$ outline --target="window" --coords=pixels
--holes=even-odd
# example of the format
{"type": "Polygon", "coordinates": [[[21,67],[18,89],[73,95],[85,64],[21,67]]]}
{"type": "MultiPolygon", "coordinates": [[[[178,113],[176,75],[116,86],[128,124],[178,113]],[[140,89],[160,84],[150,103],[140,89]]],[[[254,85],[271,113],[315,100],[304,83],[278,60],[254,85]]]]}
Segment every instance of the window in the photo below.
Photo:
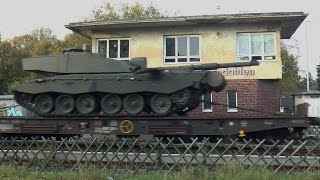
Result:
{"type": "Polygon", "coordinates": [[[210,92],[208,92],[202,95],[203,104],[202,102],[202,112],[211,112],[213,111],[212,106],[212,101],[213,103],[212,98],[212,93],[210,92]]]}
{"type": "Polygon", "coordinates": [[[200,36],[196,36],[194,35],[192,36],[168,36],[164,38],[164,51],[165,49],[164,56],[164,63],[191,63],[200,62],[200,36]]]}
{"type": "Polygon", "coordinates": [[[237,105],[237,92],[235,91],[228,91],[227,94],[227,112],[238,112],[237,105]]]}
{"type": "Polygon", "coordinates": [[[275,33],[270,32],[268,33],[238,33],[237,36],[237,54],[238,60],[275,60],[275,33]]]}
{"type": "Polygon", "coordinates": [[[102,39],[97,41],[97,53],[101,53],[105,55],[105,57],[110,58],[121,60],[129,60],[129,39],[105,39],[107,40],[102,39]]]}

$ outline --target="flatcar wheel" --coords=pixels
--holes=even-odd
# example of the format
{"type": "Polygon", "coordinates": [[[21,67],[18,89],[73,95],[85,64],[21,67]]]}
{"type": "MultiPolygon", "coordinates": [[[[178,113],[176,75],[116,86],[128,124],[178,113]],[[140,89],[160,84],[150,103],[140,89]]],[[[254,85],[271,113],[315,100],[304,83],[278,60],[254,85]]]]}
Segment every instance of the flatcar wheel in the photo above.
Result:
{"type": "Polygon", "coordinates": [[[170,96],[163,94],[155,94],[151,97],[150,102],[150,106],[153,111],[158,114],[165,114],[169,113],[170,110],[172,106],[172,101],[170,97],[170,96]]]}
{"type": "Polygon", "coordinates": [[[84,114],[88,114],[92,113],[96,110],[97,106],[97,104],[94,96],[87,94],[83,94],[78,97],[76,101],[76,108],[79,113],[84,114]]]}
{"type": "Polygon", "coordinates": [[[69,114],[73,112],[75,108],[75,102],[74,98],[70,95],[64,94],[60,95],[59,95],[56,100],[55,104],[56,114],[69,114]]]}
{"type": "Polygon", "coordinates": [[[145,104],[144,99],[141,95],[137,94],[130,94],[126,96],[125,97],[123,101],[123,107],[126,112],[133,115],[141,113],[143,111],[145,104]]]}
{"type": "Polygon", "coordinates": [[[36,113],[41,115],[48,114],[52,111],[54,107],[54,103],[53,99],[50,95],[46,94],[41,94],[37,96],[36,97],[34,101],[35,107],[35,111],[36,113]]]}
{"type": "Polygon", "coordinates": [[[119,112],[122,108],[122,101],[120,97],[118,95],[114,94],[108,94],[103,97],[101,101],[101,108],[105,114],[113,115],[119,112]]]}

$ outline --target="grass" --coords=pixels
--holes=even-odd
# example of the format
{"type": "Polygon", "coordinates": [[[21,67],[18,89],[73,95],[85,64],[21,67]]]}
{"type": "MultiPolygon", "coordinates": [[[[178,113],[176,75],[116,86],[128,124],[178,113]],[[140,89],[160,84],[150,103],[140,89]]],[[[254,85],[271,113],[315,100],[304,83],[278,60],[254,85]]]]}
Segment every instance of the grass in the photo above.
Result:
{"type": "Polygon", "coordinates": [[[157,171],[146,172],[135,175],[129,172],[129,171],[121,174],[117,174],[99,170],[95,169],[88,169],[81,171],[75,172],[77,171],[55,172],[48,172],[42,173],[30,172],[25,169],[19,168],[9,165],[0,165],[0,180],[32,180],[36,179],[43,180],[320,180],[320,171],[300,172],[296,172],[289,175],[288,176],[282,173],[273,173],[273,171],[261,168],[262,167],[252,167],[248,168],[241,166],[233,165],[233,164],[226,167],[222,167],[215,170],[210,170],[205,167],[197,168],[193,168],[193,167],[176,172],[169,173],[157,171]]]}

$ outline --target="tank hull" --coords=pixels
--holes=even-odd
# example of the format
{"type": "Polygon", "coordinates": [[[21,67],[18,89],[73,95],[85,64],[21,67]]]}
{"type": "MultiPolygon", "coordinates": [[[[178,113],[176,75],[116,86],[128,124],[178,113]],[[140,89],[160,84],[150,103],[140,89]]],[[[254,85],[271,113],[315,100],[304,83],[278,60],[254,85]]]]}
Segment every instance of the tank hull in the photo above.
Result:
{"type": "MultiPolygon", "coordinates": [[[[62,105],[57,102],[61,95],[66,95],[70,98],[69,102],[75,104],[81,95],[89,95],[93,97],[95,103],[93,111],[88,112],[88,114],[99,114],[114,115],[119,113],[123,113],[127,115],[148,114],[166,115],[175,113],[184,114],[196,108],[201,103],[201,94],[210,91],[218,91],[222,90],[226,83],[224,77],[217,72],[203,71],[161,71],[149,73],[121,73],[99,74],[74,74],[54,76],[23,83],[17,86],[12,90],[15,94],[16,100],[19,104],[32,111],[38,114],[43,115],[62,114],[56,111],[62,105]],[[103,110],[104,104],[100,101],[107,95],[118,96],[121,100],[116,102],[121,103],[121,108],[114,113],[109,113],[107,109],[105,114],[103,110]],[[125,108],[125,98],[130,95],[138,95],[142,97],[143,101],[143,109],[131,112],[135,105],[129,110],[125,108]],[[40,95],[49,95],[51,98],[50,103],[54,106],[45,112],[37,110],[36,99],[40,95]],[[22,95],[28,95],[28,100],[23,100],[22,95]],[[208,87],[208,80],[213,79],[212,81],[208,87]]],[[[87,114],[73,104],[73,108],[69,110],[67,114],[87,114]]],[[[63,114],[67,113],[63,110],[63,114]]],[[[44,103],[48,103],[46,100],[44,103]]]]}

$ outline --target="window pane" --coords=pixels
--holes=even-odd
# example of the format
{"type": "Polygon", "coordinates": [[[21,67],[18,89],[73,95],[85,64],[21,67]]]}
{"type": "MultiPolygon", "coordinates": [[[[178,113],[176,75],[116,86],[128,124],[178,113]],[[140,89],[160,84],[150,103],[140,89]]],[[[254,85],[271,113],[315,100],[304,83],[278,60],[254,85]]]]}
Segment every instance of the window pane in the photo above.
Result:
{"type": "Polygon", "coordinates": [[[118,40],[109,40],[109,58],[118,58],[118,40]]]}
{"type": "Polygon", "coordinates": [[[274,60],[275,58],[275,56],[266,56],[265,55],[264,60],[274,60]]]}
{"type": "Polygon", "coordinates": [[[175,38],[166,38],[166,56],[175,56],[175,38]]]}
{"type": "Polygon", "coordinates": [[[262,60],[262,56],[252,56],[252,60],[262,60]]]}
{"type": "Polygon", "coordinates": [[[178,62],[187,62],[187,58],[178,58],[178,62]]]}
{"type": "Polygon", "coordinates": [[[167,63],[171,62],[175,62],[175,59],[165,59],[166,64],[167,63]]]}
{"type": "Polygon", "coordinates": [[[228,94],[228,108],[237,108],[236,99],[236,92],[234,91],[229,91],[228,94]]]}
{"type": "Polygon", "coordinates": [[[128,58],[129,56],[129,40],[120,40],[120,58],[128,58]]]}
{"type": "Polygon", "coordinates": [[[190,62],[200,62],[200,58],[190,58],[190,62]]]}
{"type": "Polygon", "coordinates": [[[264,53],[269,54],[274,54],[274,35],[272,34],[265,34],[264,37],[264,53]]]}
{"type": "Polygon", "coordinates": [[[206,110],[211,110],[212,108],[212,102],[211,104],[212,101],[211,96],[212,96],[211,92],[208,92],[204,94],[203,97],[204,97],[203,100],[204,100],[203,105],[203,109],[206,110]]]}
{"type": "Polygon", "coordinates": [[[178,40],[178,56],[187,56],[187,37],[179,37],[177,38],[178,40]]]}
{"type": "Polygon", "coordinates": [[[237,44],[238,54],[249,54],[249,35],[241,34],[240,33],[237,37],[237,44]]]}
{"type": "Polygon", "coordinates": [[[194,56],[199,55],[199,37],[190,37],[190,56],[194,56]]]}
{"type": "Polygon", "coordinates": [[[251,36],[251,50],[252,52],[250,53],[255,54],[262,54],[262,38],[261,34],[254,34],[252,35],[251,36]]]}
{"type": "Polygon", "coordinates": [[[107,46],[107,41],[102,40],[104,41],[100,40],[98,42],[98,52],[97,53],[105,54],[103,55],[106,56],[107,46]]]}

